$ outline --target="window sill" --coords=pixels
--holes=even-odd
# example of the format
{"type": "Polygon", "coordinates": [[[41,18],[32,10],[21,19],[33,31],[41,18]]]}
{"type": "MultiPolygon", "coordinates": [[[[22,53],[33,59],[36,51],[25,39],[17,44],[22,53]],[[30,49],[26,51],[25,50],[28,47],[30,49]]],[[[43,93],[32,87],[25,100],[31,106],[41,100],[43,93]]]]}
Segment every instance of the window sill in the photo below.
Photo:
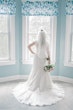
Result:
{"type": "Polygon", "coordinates": [[[66,62],[65,61],[64,66],[73,67],[73,62],[66,62]]]}
{"type": "Polygon", "coordinates": [[[33,63],[33,61],[31,60],[22,60],[22,64],[28,64],[32,65],[33,63]]]}
{"type": "Polygon", "coordinates": [[[0,66],[8,65],[12,65],[16,63],[16,61],[14,60],[9,60],[5,61],[0,61],[0,66]]]}

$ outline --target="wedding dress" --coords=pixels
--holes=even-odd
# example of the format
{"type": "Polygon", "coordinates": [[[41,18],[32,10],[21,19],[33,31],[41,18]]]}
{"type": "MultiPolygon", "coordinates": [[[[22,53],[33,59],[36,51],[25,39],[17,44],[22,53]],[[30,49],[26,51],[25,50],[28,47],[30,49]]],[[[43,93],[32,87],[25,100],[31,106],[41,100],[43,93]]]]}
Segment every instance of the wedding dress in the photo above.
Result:
{"type": "Polygon", "coordinates": [[[20,83],[13,89],[13,93],[17,100],[21,103],[23,103],[32,105],[36,106],[35,105],[41,106],[45,105],[49,105],[53,104],[62,99],[63,99],[64,95],[64,91],[61,85],[58,84],[53,82],[50,75],[52,73],[50,72],[45,72],[43,68],[46,61],[45,58],[47,54],[46,53],[46,46],[42,48],[40,52],[37,51],[39,51],[37,44],[36,46],[36,51],[37,53],[34,55],[32,68],[28,79],[26,82],[20,83]]]}

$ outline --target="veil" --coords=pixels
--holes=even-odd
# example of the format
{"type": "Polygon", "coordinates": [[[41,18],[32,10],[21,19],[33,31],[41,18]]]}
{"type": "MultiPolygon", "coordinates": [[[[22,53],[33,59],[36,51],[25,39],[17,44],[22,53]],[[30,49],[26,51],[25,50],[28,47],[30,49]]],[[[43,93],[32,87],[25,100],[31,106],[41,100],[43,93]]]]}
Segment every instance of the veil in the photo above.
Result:
{"type": "Polygon", "coordinates": [[[47,35],[45,30],[41,29],[38,34],[38,42],[40,47],[41,45],[41,47],[45,45],[46,43],[46,39],[47,35]]]}
{"type": "Polygon", "coordinates": [[[45,57],[44,54],[45,54],[44,49],[46,47],[47,41],[46,39],[47,35],[46,31],[43,29],[41,29],[38,33],[38,55],[41,57],[45,57]]]}

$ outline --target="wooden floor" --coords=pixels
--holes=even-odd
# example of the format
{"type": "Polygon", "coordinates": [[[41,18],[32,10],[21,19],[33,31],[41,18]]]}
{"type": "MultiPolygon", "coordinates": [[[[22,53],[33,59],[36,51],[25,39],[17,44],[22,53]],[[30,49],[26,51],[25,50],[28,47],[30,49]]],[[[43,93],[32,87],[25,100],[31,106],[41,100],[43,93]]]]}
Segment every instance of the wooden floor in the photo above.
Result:
{"type": "Polygon", "coordinates": [[[61,84],[63,87],[65,91],[65,98],[62,100],[53,105],[41,107],[35,106],[35,107],[24,104],[20,104],[11,93],[12,89],[13,88],[21,81],[14,81],[12,82],[0,83],[0,110],[73,110],[73,84],[72,84],[61,82],[58,81],[57,83],[61,84]]]}

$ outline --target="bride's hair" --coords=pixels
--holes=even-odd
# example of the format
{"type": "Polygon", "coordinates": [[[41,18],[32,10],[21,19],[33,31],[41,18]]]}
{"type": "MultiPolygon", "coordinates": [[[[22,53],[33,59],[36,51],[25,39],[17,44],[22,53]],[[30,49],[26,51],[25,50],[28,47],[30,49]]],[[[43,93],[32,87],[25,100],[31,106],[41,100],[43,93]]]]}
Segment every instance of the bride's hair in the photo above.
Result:
{"type": "Polygon", "coordinates": [[[45,45],[46,41],[46,37],[47,35],[45,30],[43,29],[41,29],[38,34],[38,42],[40,46],[45,45]]]}

